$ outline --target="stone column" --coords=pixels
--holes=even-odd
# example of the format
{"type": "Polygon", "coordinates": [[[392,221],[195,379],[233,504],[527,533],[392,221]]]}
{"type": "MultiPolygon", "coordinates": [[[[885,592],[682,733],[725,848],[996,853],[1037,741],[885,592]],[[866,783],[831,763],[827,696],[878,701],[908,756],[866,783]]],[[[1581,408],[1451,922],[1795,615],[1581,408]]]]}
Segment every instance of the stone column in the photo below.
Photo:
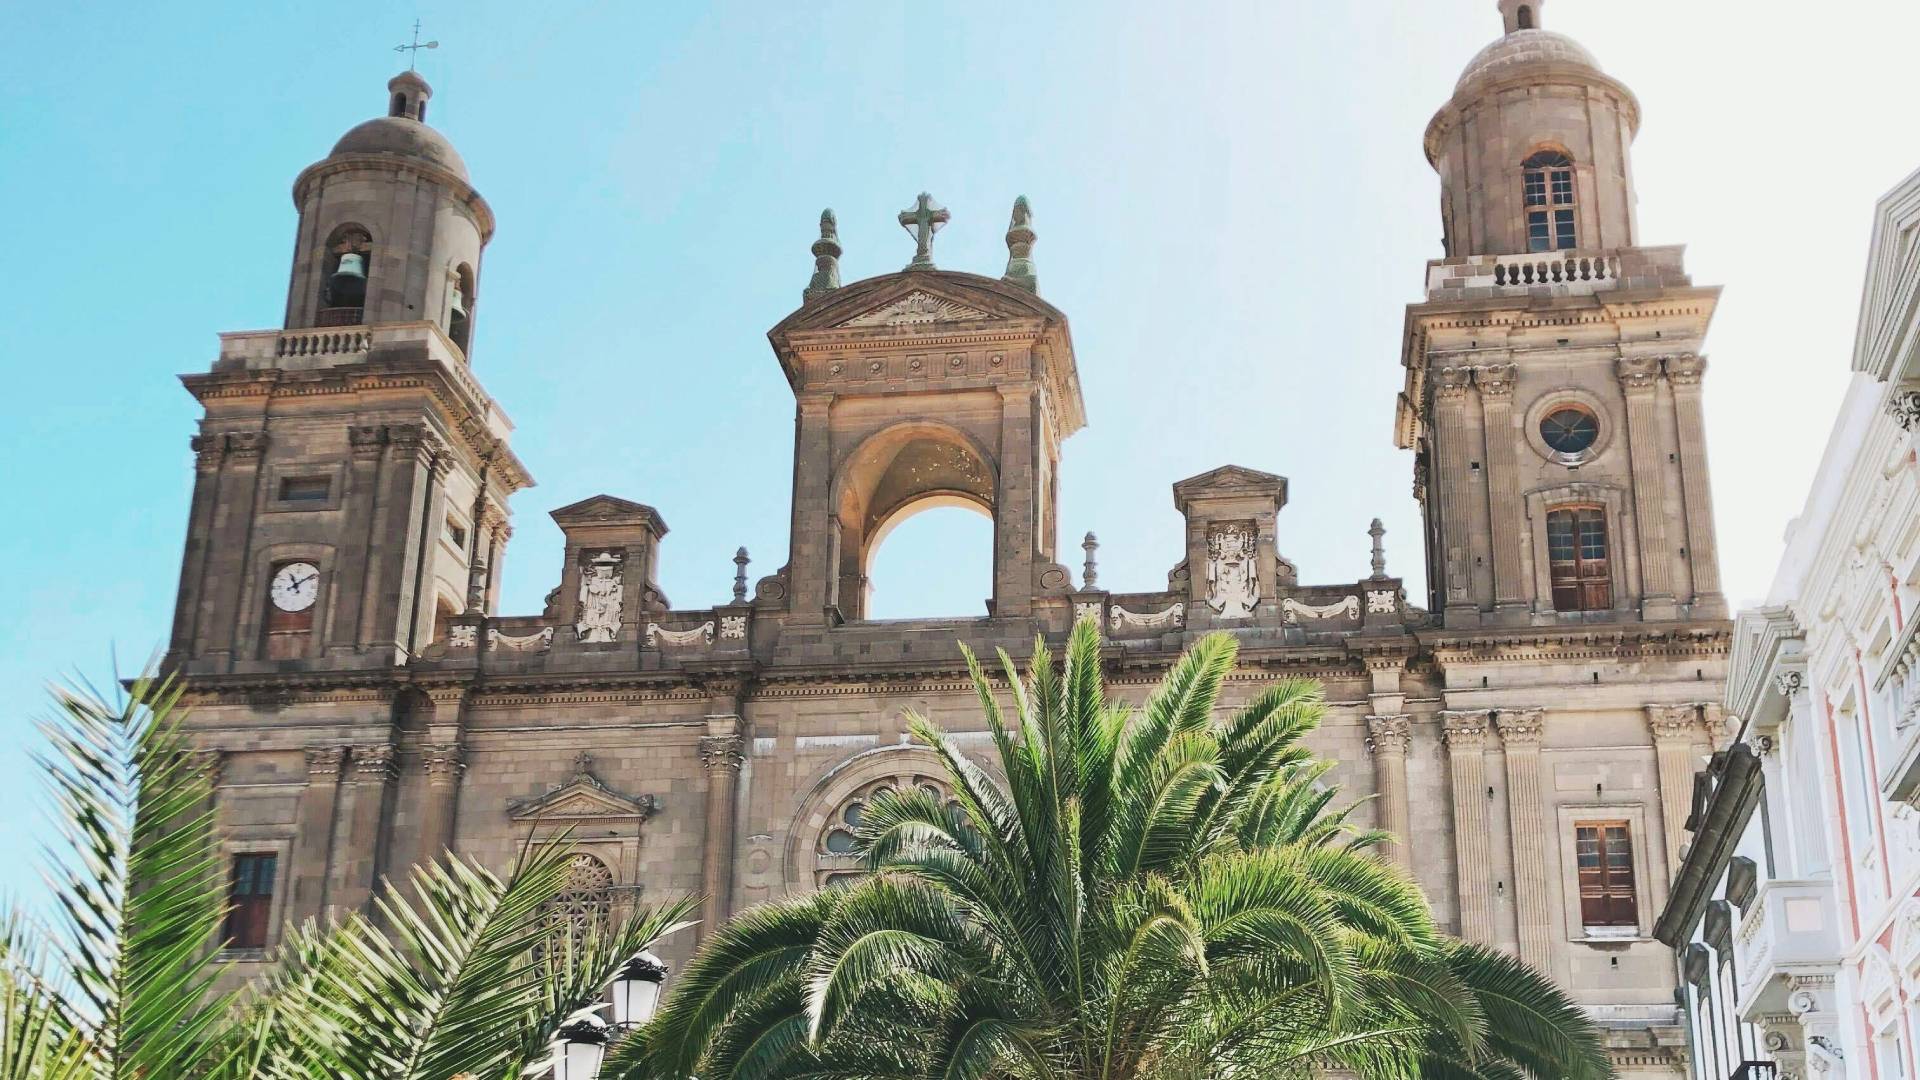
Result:
{"type": "Polygon", "coordinates": [[[1645,619],[1670,619],[1676,615],[1672,574],[1674,552],[1668,542],[1657,397],[1661,361],[1656,357],[1629,357],[1618,360],[1616,370],[1626,398],[1631,477],[1641,579],[1641,612],[1645,619]]]}
{"type": "Polygon", "coordinates": [[[1442,735],[1447,750],[1452,792],[1460,918],[1459,936],[1468,941],[1489,946],[1494,941],[1488,883],[1491,860],[1489,848],[1485,772],[1483,755],[1490,714],[1488,710],[1441,711],[1442,735]]]}
{"type": "Polygon", "coordinates": [[[1668,358],[1666,369],[1674,400],[1679,442],[1679,459],[1683,489],[1687,541],[1686,554],[1693,585],[1693,603],[1707,614],[1724,614],[1725,602],[1721,590],[1706,454],[1701,385],[1707,360],[1696,354],[1685,354],[1668,358]]]}
{"type": "Polygon", "coordinates": [[[170,646],[174,659],[182,659],[196,652],[201,598],[205,587],[206,560],[211,547],[211,536],[218,499],[219,474],[226,452],[225,437],[201,435],[192,439],[191,446],[195,453],[195,477],[170,646]]]}
{"type": "Polygon", "coordinates": [[[1412,868],[1409,847],[1411,842],[1409,798],[1407,785],[1406,762],[1411,736],[1411,717],[1407,715],[1367,716],[1368,746],[1374,757],[1376,787],[1380,795],[1382,826],[1395,838],[1385,851],[1392,862],[1410,873],[1412,868]]]}
{"type": "Polygon", "coordinates": [[[1544,711],[1538,708],[1498,710],[1495,719],[1504,750],[1515,879],[1514,888],[1521,959],[1541,971],[1553,973],[1551,889],[1547,871],[1550,859],[1548,835],[1543,824],[1544,801],[1540,778],[1540,752],[1544,711]]]}
{"type": "Polygon", "coordinates": [[[1471,501],[1473,493],[1469,471],[1472,451],[1467,412],[1472,369],[1448,367],[1435,372],[1433,387],[1433,414],[1436,460],[1432,466],[1436,479],[1442,549],[1438,561],[1443,583],[1442,599],[1446,616],[1452,620],[1478,611],[1474,587],[1471,501]]]}
{"type": "Polygon", "coordinates": [[[824,621],[829,602],[830,580],[836,580],[840,569],[834,556],[832,489],[832,445],[830,429],[831,394],[808,394],[797,401],[794,485],[789,563],[789,609],[800,623],[816,625],[824,621]]]}
{"type": "Polygon", "coordinates": [[[1670,881],[1680,868],[1686,821],[1691,811],[1693,776],[1700,766],[1696,749],[1702,733],[1697,704],[1649,705],[1645,707],[1655,746],[1662,816],[1666,839],[1667,877],[1670,881]]]}
{"type": "Polygon", "coordinates": [[[1515,456],[1516,431],[1511,420],[1516,365],[1510,364],[1477,368],[1475,378],[1484,410],[1495,606],[1497,611],[1524,612],[1529,598],[1522,570],[1522,538],[1523,526],[1520,496],[1522,485],[1518,477],[1515,456]]]}
{"type": "Polygon", "coordinates": [[[1035,451],[1036,425],[1034,391],[1027,387],[1002,388],[998,474],[995,493],[994,615],[1001,617],[1017,617],[1029,614],[1035,589],[1036,505],[1034,474],[1038,455],[1035,451]]]}
{"type": "Polygon", "coordinates": [[[335,858],[327,898],[330,907],[347,912],[365,908],[388,862],[389,831],[383,827],[394,778],[393,748],[389,743],[354,746],[350,752],[348,771],[336,817],[343,831],[334,844],[335,858]]]}
{"type": "Polygon", "coordinates": [[[707,735],[700,739],[699,751],[707,777],[707,791],[702,876],[704,900],[699,932],[703,940],[729,918],[733,854],[736,828],[736,799],[740,772],[744,763],[744,739],[738,715],[708,716],[707,735]]]}
{"type": "Polygon", "coordinates": [[[454,827],[460,781],[466,767],[462,748],[456,743],[426,746],[422,751],[421,764],[426,780],[419,825],[418,848],[414,862],[424,864],[438,861],[454,848],[455,836],[454,827]]]}
{"type": "Polygon", "coordinates": [[[340,503],[343,513],[342,543],[336,555],[326,637],[329,652],[344,655],[355,653],[362,638],[361,627],[363,607],[368,594],[364,586],[375,576],[375,553],[378,548],[380,461],[386,446],[387,430],[379,425],[353,425],[348,430],[351,458],[340,503]]]}
{"type": "Polygon", "coordinates": [[[306,749],[307,784],[299,802],[297,830],[293,846],[293,864],[289,873],[290,893],[284,910],[291,921],[322,917],[327,905],[337,806],[347,751],[342,745],[306,749]]]}

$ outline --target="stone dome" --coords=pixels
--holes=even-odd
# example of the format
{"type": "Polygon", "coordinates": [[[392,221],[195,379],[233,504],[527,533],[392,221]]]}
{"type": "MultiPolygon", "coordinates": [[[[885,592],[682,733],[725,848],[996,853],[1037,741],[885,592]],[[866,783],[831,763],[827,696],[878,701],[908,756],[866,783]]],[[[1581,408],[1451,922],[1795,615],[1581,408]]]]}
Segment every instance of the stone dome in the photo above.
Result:
{"type": "Polygon", "coordinates": [[[454,174],[466,181],[468,173],[462,158],[443,135],[420,121],[401,116],[385,116],[367,121],[351,129],[332,147],[331,156],[354,154],[388,154],[424,161],[454,174]]]}
{"type": "Polygon", "coordinates": [[[1455,95],[1462,94],[1474,85],[1502,77],[1529,67],[1550,65],[1583,67],[1602,75],[1598,61],[1581,45],[1570,37],[1541,29],[1525,29],[1511,32],[1484,48],[1467,66],[1456,86],[1455,95]]]}

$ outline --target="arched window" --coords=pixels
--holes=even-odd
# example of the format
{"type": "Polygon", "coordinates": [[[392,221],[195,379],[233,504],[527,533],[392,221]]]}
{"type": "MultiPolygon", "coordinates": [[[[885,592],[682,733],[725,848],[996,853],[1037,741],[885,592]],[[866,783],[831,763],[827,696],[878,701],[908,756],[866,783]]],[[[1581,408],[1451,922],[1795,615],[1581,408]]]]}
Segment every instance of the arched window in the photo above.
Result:
{"type": "Polygon", "coordinates": [[[472,307],[474,298],[474,276],[470,267],[463,262],[450,275],[447,323],[448,336],[464,355],[469,351],[472,307]]]}
{"type": "Polygon", "coordinates": [[[1608,534],[1603,507],[1587,505],[1556,508],[1547,514],[1547,538],[1554,609],[1563,612],[1604,611],[1612,607],[1608,534]]]}
{"type": "Polygon", "coordinates": [[[815,858],[817,887],[824,888],[852,883],[863,874],[862,856],[858,849],[856,834],[863,821],[867,804],[884,791],[919,789],[938,800],[952,804],[952,791],[945,780],[921,773],[913,773],[879,780],[864,786],[837,807],[827,821],[819,839],[815,858]]]}
{"type": "Polygon", "coordinates": [[[1523,192],[1526,214],[1529,252],[1538,253],[1577,248],[1576,205],[1574,163],[1567,155],[1556,150],[1544,150],[1531,155],[1523,164],[1523,192]]]}
{"type": "Polygon", "coordinates": [[[564,885],[548,905],[557,929],[564,927],[579,942],[590,924],[608,919],[611,915],[614,883],[612,872],[602,860],[589,853],[577,852],[571,856],[564,885]]]}
{"type": "Polygon", "coordinates": [[[1518,29],[1535,29],[1534,13],[1531,5],[1523,5],[1518,8],[1517,21],[1518,29]]]}
{"type": "Polygon", "coordinates": [[[364,227],[348,224],[336,229],[326,245],[319,308],[315,322],[316,326],[352,326],[363,322],[371,252],[371,236],[364,227]]]}

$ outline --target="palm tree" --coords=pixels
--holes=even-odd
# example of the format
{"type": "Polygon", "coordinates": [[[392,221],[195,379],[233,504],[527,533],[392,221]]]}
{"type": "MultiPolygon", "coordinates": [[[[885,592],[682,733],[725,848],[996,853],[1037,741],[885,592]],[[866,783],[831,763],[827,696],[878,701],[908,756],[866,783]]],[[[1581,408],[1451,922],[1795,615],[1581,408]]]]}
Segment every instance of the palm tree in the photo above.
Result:
{"type": "Polygon", "coordinates": [[[1336,1067],[1370,1078],[1598,1078],[1612,1075],[1595,1027],[1549,980],[1502,954],[1450,939],[1436,929],[1420,890],[1369,851],[1383,837],[1354,827],[1302,740],[1325,712],[1318,684],[1281,680],[1225,721],[1215,716],[1221,685],[1237,654],[1232,637],[1211,635],[1178,661],[1139,711],[1105,697],[1097,623],[1076,626],[1059,669],[1040,643],[1024,680],[1002,653],[1010,713],[973,655],[967,657],[1001,773],[991,776],[930,721],[914,717],[912,732],[940,756],[955,795],[950,803],[918,789],[880,795],[866,810],[858,841],[872,874],[859,883],[746,911],[715,934],[684,973],[655,1021],[615,1052],[604,1075],[631,1080],[772,1080],[882,1078],[1109,1080],[1305,1077],[1336,1067]]]}
{"type": "Polygon", "coordinates": [[[114,701],[84,690],[58,693],[58,713],[41,727],[51,747],[39,759],[50,779],[66,843],[50,874],[58,913],[51,927],[19,912],[0,922],[0,1080],[244,1080],[444,1080],[462,1073],[489,1080],[516,1078],[546,1055],[548,1039],[563,1019],[594,1004],[621,965],[656,939],[685,925],[688,901],[641,911],[557,937],[544,907],[563,888],[569,851],[563,843],[531,848],[504,879],[476,863],[454,856],[414,871],[410,896],[388,888],[377,902],[375,918],[353,913],[333,922],[290,928],[274,975],[261,986],[232,991],[217,949],[226,912],[209,780],[180,729],[179,684],[143,676],[114,701]]]}

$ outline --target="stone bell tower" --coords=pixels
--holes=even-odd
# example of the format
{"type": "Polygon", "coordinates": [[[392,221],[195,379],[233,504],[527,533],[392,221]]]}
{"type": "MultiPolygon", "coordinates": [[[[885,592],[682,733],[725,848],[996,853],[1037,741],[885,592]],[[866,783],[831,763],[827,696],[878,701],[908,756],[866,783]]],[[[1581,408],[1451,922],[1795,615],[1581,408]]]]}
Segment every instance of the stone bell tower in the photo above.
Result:
{"type": "Polygon", "coordinates": [[[823,216],[814,277],[804,294],[805,305],[768,333],[796,398],[796,448],[790,564],[758,585],[758,601],[789,611],[795,623],[865,619],[869,560],[888,530],[918,509],[943,504],[977,509],[994,520],[992,615],[1027,617],[1039,596],[1065,597],[1073,586],[1066,569],[1055,562],[1057,479],[1061,442],[1086,422],[1065,315],[1039,298],[1031,255],[1034,233],[1025,199],[1016,203],[1008,234],[1009,272],[1000,279],[937,269],[930,254],[935,233],[948,214],[924,194],[900,221],[916,238],[916,254],[905,270],[840,287],[837,260],[840,251],[831,212],[823,216]]]}
{"type": "Polygon", "coordinates": [[[495,220],[449,141],[423,122],[432,90],[411,70],[389,81],[382,115],[348,130],[325,158],[301,172],[292,193],[299,216],[283,329],[224,334],[211,370],[182,377],[206,411],[194,441],[197,469],[169,660],[188,674],[264,674],[308,669],[371,668],[404,663],[445,631],[452,616],[491,605],[507,532],[507,495],[532,482],[505,442],[512,427],[469,369],[479,268],[495,220]]]}
{"type": "Polygon", "coordinates": [[[1679,247],[1643,247],[1638,235],[1630,147],[1640,121],[1640,103],[1574,40],[1541,28],[1541,0],[1501,0],[1505,34],[1475,57],[1426,131],[1425,152],[1441,178],[1445,257],[1428,265],[1426,300],[1409,307],[1402,360],[1408,371],[1396,429],[1400,445],[1417,451],[1416,491],[1426,518],[1432,608],[1452,627],[1725,617],[1710,502],[1701,405],[1702,345],[1720,290],[1691,283],[1679,247]]]}

